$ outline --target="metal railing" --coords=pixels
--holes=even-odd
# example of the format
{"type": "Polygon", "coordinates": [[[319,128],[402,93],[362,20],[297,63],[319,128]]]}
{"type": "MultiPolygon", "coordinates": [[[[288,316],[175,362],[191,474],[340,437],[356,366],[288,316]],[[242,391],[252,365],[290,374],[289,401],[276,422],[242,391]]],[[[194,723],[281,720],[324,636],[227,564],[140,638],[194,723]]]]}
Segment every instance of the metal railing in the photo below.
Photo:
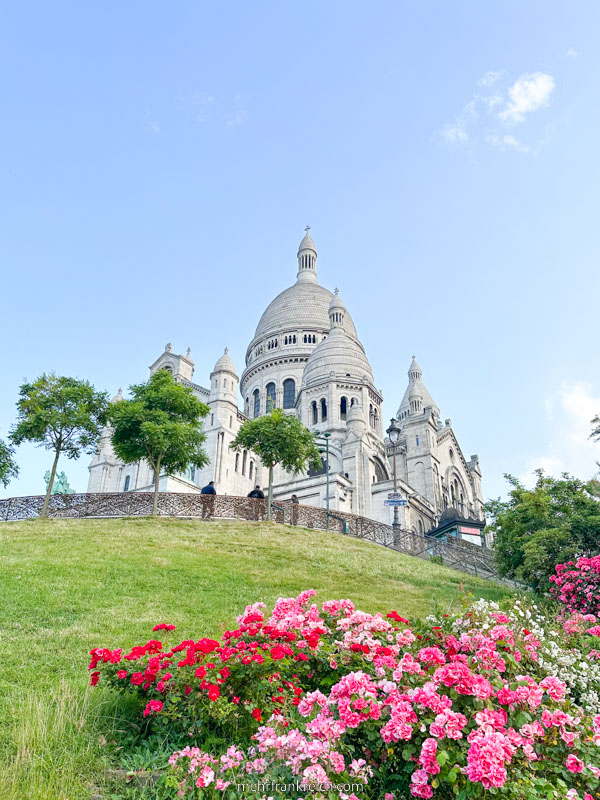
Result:
{"type": "MultiPolygon", "coordinates": [[[[499,580],[492,552],[476,545],[461,540],[443,541],[408,530],[394,530],[392,526],[364,517],[340,511],[333,513],[321,508],[282,501],[272,505],[272,517],[274,522],[345,534],[409,555],[428,560],[433,557],[449,567],[483,577],[499,580]]],[[[158,513],[159,517],[211,519],[238,519],[250,521],[264,521],[267,516],[267,501],[246,497],[163,492],[158,495],[158,513]]],[[[153,493],[126,492],[116,493],[53,495],[50,499],[48,518],[67,519],[141,517],[152,515],[153,493]]],[[[12,521],[34,519],[40,516],[44,496],[32,496],[0,499],[0,521],[12,521]]]]}

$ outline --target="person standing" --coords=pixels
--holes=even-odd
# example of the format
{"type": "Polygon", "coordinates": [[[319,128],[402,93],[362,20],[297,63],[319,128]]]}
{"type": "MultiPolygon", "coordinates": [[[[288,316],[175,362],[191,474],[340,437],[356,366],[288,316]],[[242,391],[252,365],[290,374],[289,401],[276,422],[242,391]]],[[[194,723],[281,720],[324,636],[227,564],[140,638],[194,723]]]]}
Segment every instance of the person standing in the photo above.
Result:
{"type": "Polygon", "coordinates": [[[216,490],[214,486],[214,481],[210,481],[207,485],[203,487],[201,491],[202,513],[202,519],[209,518],[213,515],[214,511],[215,497],[217,494],[216,490]]]}
{"type": "Polygon", "coordinates": [[[253,509],[252,518],[257,521],[262,519],[264,510],[264,502],[265,496],[259,485],[256,485],[254,489],[248,494],[248,498],[252,499],[255,501],[264,501],[262,502],[254,502],[252,505],[253,509]]]}
{"type": "Polygon", "coordinates": [[[291,515],[292,519],[291,524],[296,526],[298,518],[298,509],[299,501],[297,495],[293,494],[291,497],[291,505],[292,503],[291,515]]]}

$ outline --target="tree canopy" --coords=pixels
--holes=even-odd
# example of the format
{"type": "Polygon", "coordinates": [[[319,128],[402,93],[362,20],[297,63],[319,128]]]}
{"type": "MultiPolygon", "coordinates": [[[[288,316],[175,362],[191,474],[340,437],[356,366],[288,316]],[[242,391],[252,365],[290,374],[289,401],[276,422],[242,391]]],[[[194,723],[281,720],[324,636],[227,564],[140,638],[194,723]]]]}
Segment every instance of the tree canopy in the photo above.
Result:
{"type": "Polygon", "coordinates": [[[584,555],[588,556],[600,553],[600,495],[598,481],[583,482],[566,474],[557,479],[545,475],[542,470],[538,470],[536,484],[531,490],[511,475],[505,476],[511,486],[508,499],[491,501],[486,504],[489,528],[495,535],[495,552],[500,573],[504,576],[518,579],[543,592],[549,589],[549,576],[554,573],[555,565],[584,555]]]}
{"type": "Polygon", "coordinates": [[[126,464],[146,460],[155,475],[153,515],[157,513],[159,480],[161,469],[167,474],[182,472],[190,466],[201,468],[210,462],[203,446],[206,437],[202,430],[202,421],[210,409],[195,396],[192,389],[177,382],[167,370],[158,370],[144,383],[130,386],[131,398],[111,403],[107,414],[113,430],[112,442],[116,455],[126,464]]]}
{"type": "Polygon", "coordinates": [[[55,455],[41,516],[46,516],[50,496],[60,455],[64,454],[68,459],[76,459],[83,453],[91,454],[95,451],[106,417],[108,397],[106,392],[99,392],[87,381],[48,373],[41,376],[31,383],[27,382],[21,386],[17,403],[18,418],[9,438],[16,445],[29,441],[53,451],[55,455]]]}
{"type": "Polygon", "coordinates": [[[11,480],[17,477],[19,471],[18,466],[14,458],[14,449],[12,445],[8,444],[2,440],[0,440],[0,483],[5,487],[7,487],[11,480]]]}
{"type": "Polygon", "coordinates": [[[244,422],[230,446],[234,450],[248,449],[254,451],[269,472],[269,487],[268,518],[271,518],[273,467],[279,464],[286,470],[295,473],[304,471],[309,467],[319,470],[322,465],[321,456],[313,435],[295,416],[288,416],[280,409],[274,409],[270,414],[244,422]]]}

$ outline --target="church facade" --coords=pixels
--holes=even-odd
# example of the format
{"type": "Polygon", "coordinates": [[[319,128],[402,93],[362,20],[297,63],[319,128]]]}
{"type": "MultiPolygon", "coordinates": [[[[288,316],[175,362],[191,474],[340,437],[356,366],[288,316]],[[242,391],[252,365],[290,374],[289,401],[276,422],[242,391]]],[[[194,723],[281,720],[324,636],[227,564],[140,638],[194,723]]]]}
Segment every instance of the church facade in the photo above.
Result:
{"type": "MultiPolygon", "coordinates": [[[[383,396],[376,387],[370,363],[350,315],[336,289],[334,294],[317,282],[317,249],[307,229],[297,254],[298,264],[296,282],[277,296],[265,309],[246,352],[245,365],[240,377],[227,349],[214,366],[207,389],[194,381],[194,364],[189,353],[175,354],[170,343],[150,367],[150,372],[165,368],[180,382],[190,387],[211,410],[204,422],[209,466],[183,475],[159,477],[161,491],[196,492],[212,479],[219,494],[246,495],[256,484],[265,485],[268,474],[252,451],[237,453],[228,447],[245,420],[264,415],[276,407],[294,415],[319,436],[319,444],[328,443],[329,481],[324,469],[297,476],[276,468],[274,478],[274,501],[283,501],[296,494],[301,503],[325,507],[328,483],[330,509],[357,514],[391,524],[394,510],[384,503],[393,488],[393,463],[395,454],[398,490],[409,503],[399,509],[401,528],[421,533],[437,530],[450,512],[465,525],[458,527],[460,537],[480,543],[479,530],[484,519],[479,457],[464,458],[449,418],[442,422],[439,409],[425,386],[422,371],[414,356],[409,368],[407,386],[395,417],[401,434],[394,446],[386,436],[382,410],[383,396]]],[[[115,457],[108,428],[90,465],[88,492],[152,491],[155,478],[147,464],[124,465],[115,457]]]]}

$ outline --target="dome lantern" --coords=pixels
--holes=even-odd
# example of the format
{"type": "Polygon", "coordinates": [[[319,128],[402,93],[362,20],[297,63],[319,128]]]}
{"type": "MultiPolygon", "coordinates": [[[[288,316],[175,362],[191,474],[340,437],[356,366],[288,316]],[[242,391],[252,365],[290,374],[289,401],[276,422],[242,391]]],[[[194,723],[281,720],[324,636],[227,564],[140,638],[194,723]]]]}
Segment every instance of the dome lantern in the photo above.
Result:
{"type": "Polygon", "coordinates": [[[298,267],[297,280],[312,280],[316,281],[316,264],[317,254],[315,245],[309,233],[311,227],[307,225],[305,229],[305,235],[300,243],[297,256],[298,258],[298,267]]]}
{"type": "Polygon", "coordinates": [[[330,331],[337,327],[344,328],[344,323],[346,312],[345,306],[342,300],[339,296],[339,291],[336,287],[335,294],[329,305],[329,309],[330,331]]]}

